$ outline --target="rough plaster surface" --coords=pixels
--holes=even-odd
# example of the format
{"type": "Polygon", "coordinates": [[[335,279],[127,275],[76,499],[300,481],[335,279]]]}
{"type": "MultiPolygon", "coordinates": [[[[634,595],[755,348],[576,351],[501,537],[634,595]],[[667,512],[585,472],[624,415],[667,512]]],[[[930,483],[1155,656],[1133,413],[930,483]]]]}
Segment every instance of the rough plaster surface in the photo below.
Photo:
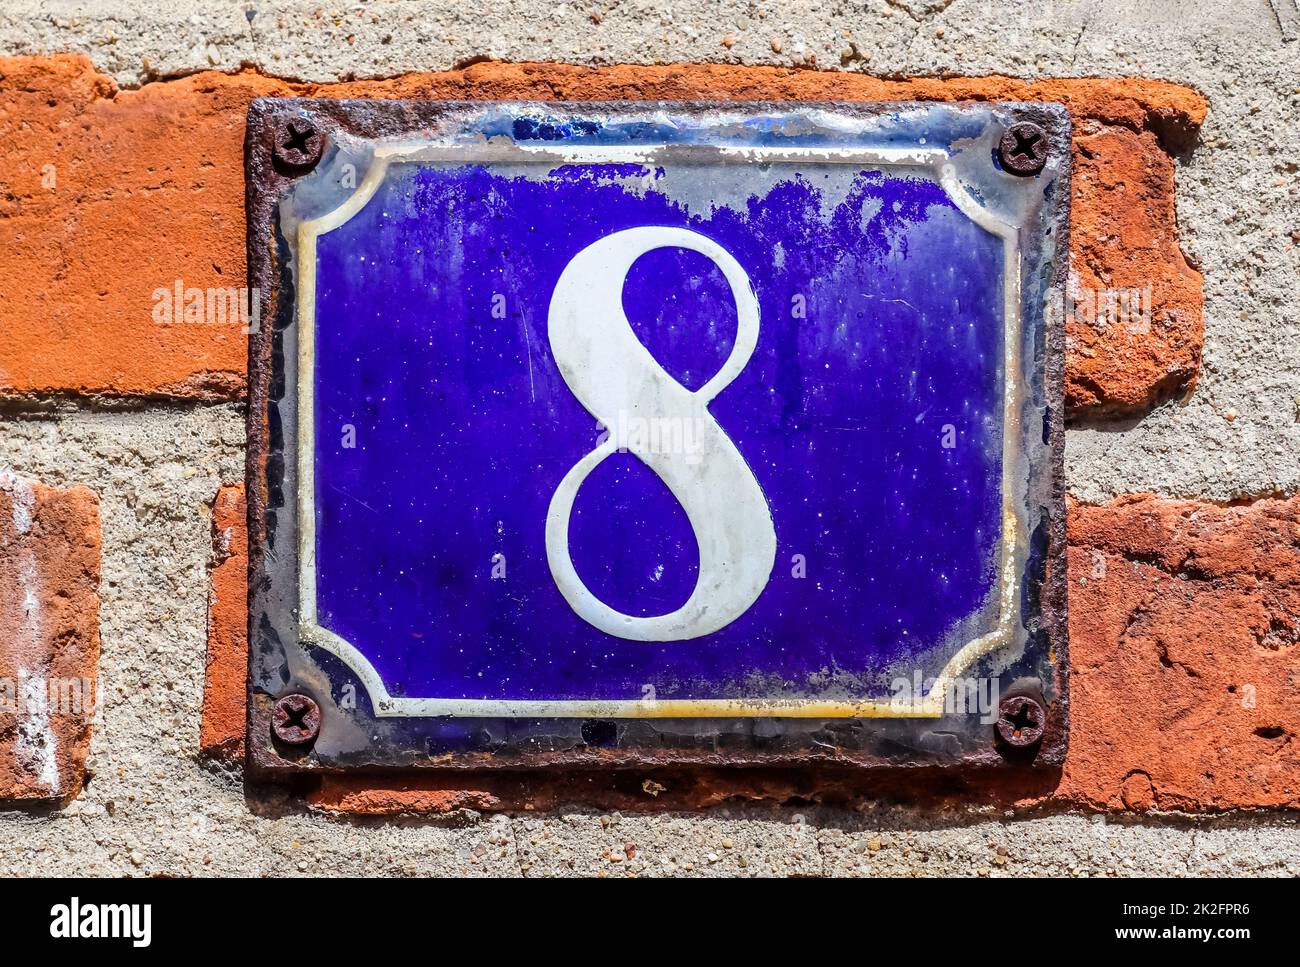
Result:
{"type": "MultiPolygon", "coordinates": [[[[492,7],[382,1],[334,8],[314,2],[280,3],[8,0],[0,14],[0,54],[82,51],[125,86],[176,73],[253,64],[270,74],[315,81],[443,69],[480,57],[600,64],[702,61],[778,64],[890,74],[1005,73],[1024,77],[1141,74],[1195,86],[1210,98],[1211,112],[1199,144],[1177,171],[1179,216],[1188,256],[1205,274],[1206,361],[1196,392],[1139,420],[1073,430],[1069,437],[1068,487],[1086,502],[1136,490],[1219,501],[1300,491],[1300,322],[1294,305],[1300,268],[1299,51],[1266,1],[997,3],[992,0],[869,0],[851,5],[706,3],[555,3],[507,0],[492,7]]],[[[240,781],[197,762],[211,524],[206,511],[219,486],[242,478],[242,418],[234,406],[110,413],[84,411],[0,422],[0,464],[51,484],[85,483],[100,494],[104,534],[101,679],[104,699],[88,762],[94,774],[80,799],[52,814],[0,813],[0,873],[230,872],[235,873],[728,873],[1279,873],[1300,873],[1300,832],[1295,818],[1273,815],[1115,822],[1077,815],[925,814],[881,808],[854,812],[763,808],[689,816],[602,817],[584,812],[478,818],[469,812],[440,822],[329,819],[287,801],[247,802],[240,781]]]]}

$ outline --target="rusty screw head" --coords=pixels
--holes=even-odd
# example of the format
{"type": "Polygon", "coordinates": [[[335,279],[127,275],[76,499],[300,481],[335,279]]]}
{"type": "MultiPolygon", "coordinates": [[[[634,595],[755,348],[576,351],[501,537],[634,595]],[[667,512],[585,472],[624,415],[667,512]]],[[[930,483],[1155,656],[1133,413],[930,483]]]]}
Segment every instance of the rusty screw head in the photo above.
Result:
{"type": "Polygon", "coordinates": [[[1042,703],[1033,697],[1022,695],[1007,696],[1001,701],[996,728],[998,736],[1008,745],[1015,748],[1027,748],[1039,742],[1043,736],[1046,719],[1046,711],[1042,703]]]}
{"type": "Polygon", "coordinates": [[[274,158],[277,164],[292,173],[301,174],[313,168],[321,159],[325,143],[324,135],[310,118],[302,115],[278,118],[272,131],[274,158]]]}
{"type": "Polygon", "coordinates": [[[272,714],[272,729],[276,738],[286,744],[298,746],[310,744],[318,737],[321,720],[321,713],[318,704],[308,696],[300,694],[292,694],[281,697],[275,704],[272,714]]]}
{"type": "Polygon", "coordinates": [[[1003,134],[999,143],[999,158],[1004,168],[1011,173],[1020,176],[1032,176],[1041,171],[1045,164],[1049,146],[1048,138],[1044,130],[1038,125],[1031,122],[1020,122],[1007,129],[1003,134]]]}

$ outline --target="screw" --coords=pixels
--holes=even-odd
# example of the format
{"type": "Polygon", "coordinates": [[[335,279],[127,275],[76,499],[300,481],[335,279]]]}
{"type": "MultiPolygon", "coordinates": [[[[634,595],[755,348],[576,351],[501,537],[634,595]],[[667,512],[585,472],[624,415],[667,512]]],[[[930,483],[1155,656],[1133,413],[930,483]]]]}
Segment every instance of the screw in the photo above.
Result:
{"type": "Polygon", "coordinates": [[[1042,703],[1033,697],[1022,695],[1013,695],[1005,698],[1000,702],[999,715],[996,725],[996,733],[1007,745],[1017,748],[1027,748],[1039,742],[1043,735],[1046,718],[1046,711],[1042,703]]]}
{"type": "Polygon", "coordinates": [[[279,165],[293,173],[300,174],[310,170],[321,160],[326,139],[312,120],[305,116],[299,115],[290,117],[282,117],[277,120],[272,133],[274,159],[279,165]]]}
{"type": "Polygon", "coordinates": [[[1041,171],[1045,165],[1049,144],[1048,138],[1042,127],[1030,122],[1020,122],[1007,129],[1003,134],[999,143],[999,158],[1004,168],[1012,174],[1020,176],[1032,176],[1041,171]]]}
{"type": "Polygon", "coordinates": [[[272,730],[276,738],[289,745],[307,745],[314,741],[319,733],[321,718],[320,708],[314,700],[302,694],[291,694],[281,697],[275,704],[272,715],[272,730]]]}

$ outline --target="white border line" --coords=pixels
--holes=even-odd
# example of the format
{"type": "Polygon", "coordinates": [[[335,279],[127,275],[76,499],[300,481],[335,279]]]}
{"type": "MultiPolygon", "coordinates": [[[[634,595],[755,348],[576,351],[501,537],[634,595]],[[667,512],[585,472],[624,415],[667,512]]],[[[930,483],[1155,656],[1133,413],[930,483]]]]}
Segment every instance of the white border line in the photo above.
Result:
{"type": "Polygon", "coordinates": [[[409,141],[380,144],[364,180],[341,206],[318,218],[299,223],[297,234],[296,317],[298,336],[298,456],[299,637],[332,653],[349,666],[367,688],[376,717],[613,718],[793,717],[798,718],[935,718],[944,714],[944,698],[956,677],[972,664],[1010,639],[1016,613],[1019,523],[1014,510],[1014,470],[1020,442],[1020,255],[1017,230],[978,205],[961,184],[945,150],[889,148],[871,150],[824,148],[718,147],[664,144],[602,147],[498,143],[468,146],[409,141]],[[956,208],[1004,242],[1004,387],[1001,590],[998,628],[966,644],[948,661],[923,699],[903,706],[889,699],[846,701],[771,699],[599,700],[519,700],[410,698],[390,696],[376,669],[352,643],[318,625],[315,549],[314,412],[314,371],[317,238],[349,221],[373,198],[393,163],[421,161],[439,163],[659,164],[669,159],[761,163],[843,163],[874,167],[913,166],[931,171],[956,208]]]}

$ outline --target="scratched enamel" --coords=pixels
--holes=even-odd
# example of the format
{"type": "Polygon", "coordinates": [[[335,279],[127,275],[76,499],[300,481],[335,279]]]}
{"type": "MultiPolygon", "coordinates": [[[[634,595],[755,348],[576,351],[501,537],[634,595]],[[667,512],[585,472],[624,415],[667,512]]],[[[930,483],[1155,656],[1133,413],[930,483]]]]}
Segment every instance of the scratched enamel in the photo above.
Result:
{"type": "MultiPolygon", "coordinates": [[[[318,239],[314,389],[316,578],[319,623],[360,650],[395,697],[495,699],[641,699],[651,685],[657,698],[877,697],[899,669],[937,671],[957,647],[996,627],[1002,464],[1002,242],[962,214],[928,174],[774,162],[762,192],[737,195],[724,178],[711,198],[708,166],[672,170],[634,165],[465,166],[395,163],[377,193],[356,216],[318,239]],[[766,500],[776,538],[775,565],[755,602],[725,628],[686,641],[636,641],[609,635],[580,618],[556,586],[544,544],[547,510],[562,478],[600,442],[602,429],[562,377],[548,338],[548,311],[560,275],[580,251],[610,234],[642,226],[677,227],[701,234],[730,253],[747,274],[759,307],[758,343],[739,375],[708,405],[708,414],[734,443],[766,500]]],[[[592,469],[574,499],[568,546],[578,576],[595,597],[628,616],[659,616],[682,606],[695,588],[700,554],[686,513],[656,474],[631,453],[617,453],[592,469]]],[[[623,309],[638,338],[676,382],[697,390],[722,367],[737,332],[737,304],[718,266],[698,252],[663,247],[637,258],[623,285],[623,309]]],[[[689,428],[683,428],[674,459],[691,460],[689,428]]]]}

